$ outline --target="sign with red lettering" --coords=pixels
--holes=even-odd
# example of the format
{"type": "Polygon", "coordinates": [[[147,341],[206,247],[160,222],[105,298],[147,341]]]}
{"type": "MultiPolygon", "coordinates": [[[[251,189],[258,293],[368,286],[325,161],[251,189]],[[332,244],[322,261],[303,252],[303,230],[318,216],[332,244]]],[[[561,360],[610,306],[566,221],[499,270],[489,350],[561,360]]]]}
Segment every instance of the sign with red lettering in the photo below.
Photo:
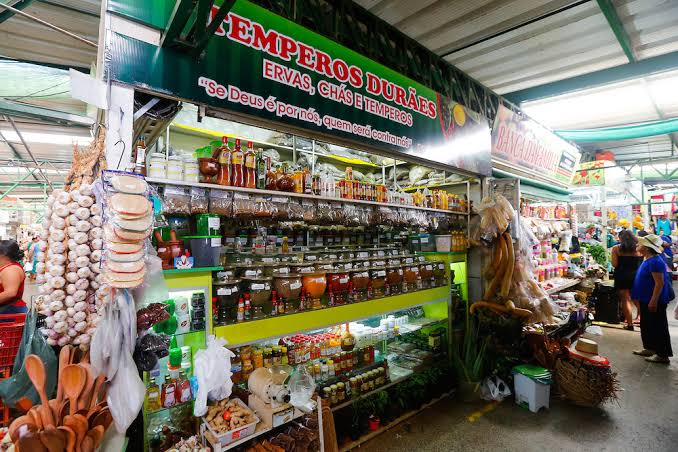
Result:
{"type": "MultiPolygon", "coordinates": [[[[208,105],[270,121],[281,131],[290,126],[337,138],[343,143],[406,154],[483,175],[491,174],[491,145],[489,124],[482,116],[420,84],[353,51],[245,0],[238,0],[217,29],[200,58],[172,47],[160,47],[125,36],[113,33],[110,45],[109,72],[113,80],[208,105]]],[[[143,23],[144,17],[135,17],[144,11],[163,11],[153,0],[134,0],[134,7],[123,10],[128,1],[113,2],[117,11],[143,23]]],[[[213,16],[221,2],[216,1],[212,11],[213,16]]]]}
{"type": "Polygon", "coordinates": [[[501,104],[494,122],[492,133],[492,159],[512,165],[546,178],[568,185],[571,183],[573,175],[581,156],[577,148],[534,121],[520,116],[501,104]]]}

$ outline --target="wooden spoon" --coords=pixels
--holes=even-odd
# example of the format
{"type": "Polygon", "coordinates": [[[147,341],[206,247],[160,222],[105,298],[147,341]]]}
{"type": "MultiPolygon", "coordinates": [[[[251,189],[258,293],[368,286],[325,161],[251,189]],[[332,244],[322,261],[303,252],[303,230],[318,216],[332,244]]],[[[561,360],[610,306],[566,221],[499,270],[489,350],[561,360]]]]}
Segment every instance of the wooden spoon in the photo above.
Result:
{"type": "MultiPolygon", "coordinates": [[[[59,356],[58,375],[61,376],[64,368],[68,365],[71,355],[71,346],[66,344],[61,350],[59,356]]],[[[60,401],[63,400],[64,395],[63,392],[63,388],[62,384],[58,384],[57,393],[56,399],[60,401]]]]}
{"type": "Polygon", "coordinates": [[[63,385],[65,395],[69,398],[70,404],[70,414],[72,415],[76,413],[78,408],[78,398],[82,391],[87,380],[86,371],[78,365],[71,364],[64,367],[60,380],[63,385]]]}
{"type": "Polygon", "coordinates": [[[47,452],[47,450],[41,441],[39,437],[39,433],[28,432],[18,440],[17,445],[19,450],[23,452],[47,452]]]}
{"type": "Polygon", "coordinates": [[[78,409],[83,409],[88,410],[92,396],[92,391],[95,383],[95,379],[90,367],[88,363],[82,364],[81,362],[80,366],[85,370],[86,374],[86,382],[84,387],[78,399],[78,409]]]}
{"type": "Polygon", "coordinates": [[[66,426],[58,426],[58,430],[62,433],[66,443],[65,446],[65,452],[75,452],[75,446],[76,436],[74,431],[70,427],[66,426]]]}
{"type": "Polygon", "coordinates": [[[67,398],[61,402],[58,412],[59,425],[63,425],[63,421],[65,417],[65,416],[69,414],[70,402],[67,398]]]}
{"type": "Polygon", "coordinates": [[[50,399],[49,402],[49,408],[51,409],[53,417],[55,421],[55,426],[61,425],[61,421],[60,423],[61,418],[59,413],[60,405],[61,407],[60,402],[56,399],[50,399]]]}
{"type": "Polygon", "coordinates": [[[95,415],[92,421],[92,424],[95,428],[98,424],[104,427],[104,430],[107,430],[113,421],[112,416],[108,408],[109,407],[104,407],[95,415]]]}
{"type": "Polygon", "coordinates": [[[98,396],[101,387],[105,381],[105,375],[101,375],[96,378],[94,386],[92,392],[92,396],[90,400],[89,409],[92,410],[96,405],[98,400],[98,396]]]}
{"type": "Polygon", "coordinates": [[[63,452],[66,445],[66,440],[62,432],[53,427],[46,427],[44,431],[40,435],[40,439],[42,443],[49,452],[63,452]]]}
{"type": "Polygon", "coordinates": [[[55,422],[50,409],[49,408],[48,398],[46,394],[45,387],[46,376],[43,361],[36,355],[27,355],[24,365],[30,379],[40,396],[42,406],[44,407],[43,413],[46,425],[54,426],[55,422]]]}
{"type": "Polygon", "coordinates": [[[101,409],[95,406],[94,408],[93,408],[88,412],[86,417],[90,428],[94,428],[94,422],[93,424],[94,419],[101,409]]]}
{"type": "MultiPolygon", "coordinates": [[[[76,452],[80,452],[81,448],[82,441],[86,434],[88,430],[87,426],[83,425],[78,418],[79,415],[67,415],[64,419],[64,425],[72,429],[75,435],[75,442],[74,446],[76,452]]],[[[86,420],[83,421],[86,423],[86,420]]]]}
{"type": "Polygon", "coordinates": [[[29,431],[34,432],[38,430],[30,415],[24,415],[16,418],[10,425],[8,431],[11,439],[15,443],[19,440],[21,428],[22,426],[26,426],[29,431]]]}

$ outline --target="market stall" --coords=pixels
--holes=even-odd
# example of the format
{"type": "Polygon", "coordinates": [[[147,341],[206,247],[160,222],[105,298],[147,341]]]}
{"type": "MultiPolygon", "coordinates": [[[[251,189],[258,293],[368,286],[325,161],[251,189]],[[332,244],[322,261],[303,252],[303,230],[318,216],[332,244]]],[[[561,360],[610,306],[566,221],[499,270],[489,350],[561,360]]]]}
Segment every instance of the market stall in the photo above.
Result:
{"type": "MultiPolygon", "coordinates": [[[[40,273],[48,345],[60,348],[60,379],[65,378],[68,397],[71,366],[85,368],[84,385],[101,380],[105,393],[87,397],[86,405],[106,414],[107,436],[124,436],[144,450],[192,449],[231,450],[348,450],[452,393],[453,381],[449,349],[453,319],[469,292],[466,254],[473,201],[480,199],[481,178],[489,175],[490,134],[485,118],[397,73],[248,2],[239,0],[208,33],[215,33],[200,58],[176,45],[158,46],[112,30],[108,45],[107,70],[111,77],[110,138],[105,147],[109,172],[101,159],[90,157],[83,165],[99,165],[82,187],[53,194],[45,245],[49,260],[40,273]],[[76,363],[74,347],[88,353],[76,363]],[[281,44],[265,44],[264,36],[281,44]]],[[[148,16],[129,1],[109,6],[116,13],[164,30],[170,17],[148,16]]],[[[20,422],[14,425],[22,440],[27,430],[43,431],[20,422]]],[[[87,417],[70,398],[70,415],[87,417]]],[[[90,441],[75,437],[86,451],[90,441]]]]}

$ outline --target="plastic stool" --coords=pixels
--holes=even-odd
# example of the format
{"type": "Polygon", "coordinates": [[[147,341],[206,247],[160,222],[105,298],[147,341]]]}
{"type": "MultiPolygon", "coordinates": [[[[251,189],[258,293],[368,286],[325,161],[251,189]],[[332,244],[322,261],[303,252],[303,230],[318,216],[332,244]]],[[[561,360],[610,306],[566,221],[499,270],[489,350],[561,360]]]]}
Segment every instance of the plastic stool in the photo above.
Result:
{"type": "Polygon", "coordinates": [[[531,412],[537,413],[540,408],[549,408],[551,377],[550,371],[540,367],[527,365],[516,366],[513,370],[515,399],[517,404],[521,405],[526,404],[531,412]]]}

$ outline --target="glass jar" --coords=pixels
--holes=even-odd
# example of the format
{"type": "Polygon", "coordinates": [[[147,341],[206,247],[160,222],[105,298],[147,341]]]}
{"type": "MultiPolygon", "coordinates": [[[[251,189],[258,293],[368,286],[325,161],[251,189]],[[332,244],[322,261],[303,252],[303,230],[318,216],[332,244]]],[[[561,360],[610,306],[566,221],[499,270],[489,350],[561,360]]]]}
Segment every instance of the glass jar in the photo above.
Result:
{"type": "Polygon", "coordinates": [[[327,286],[326,276],[325,272],[316,271],[312,273],[302,273],[302,285],[304,291],[310,299],[311,307],[314,309],[318,309],[322,307],[321,302],[321,298],[323,295],[327,286]]]}
{"type": "Polygon", "coordinates": [[[447,281],[447,277],[446,264],[441,261],[432,261],[431,263],[433,266],[433,275],[436,287],[446,285],[447,281]]]}
{"type": "Polygon", "coordinates": [[[250,300],[252,304],[252,308],[258,307],[262,308],[265,312],[270,312],[271,308],[271,301],[272,281],[272,277],[258,276],[251,277],[243,276],[241,285],[243,292],[250,294],[250,300]]]}
{"type": "Polygon", "coordinates": [[[263,358],[263,350],[259,348],[252,351],[252,359],[253,365],[255,369],[259,368],[264,367],[263,358]]]}
{"type": "Polygon", "coordinates": [[[235,273],[236,277],[241,278],[254,278],[263,276],[263,269],[260,264],[249,263],[249,264],[244,263],[240,263],[235,265],[235,273]]]}
{"type": "Polygon", "coordinates": [[[353,301],[363,301],[367,300],[367,290],[370,282],[369,273],[367,269],[355,269],[349,273],[350,275],[353,292],[353,301]]]}
{"type": "Polygon", "coordinates": [[[238,300],[240,295],[239,286],[241,279],[231,279],[229,280],[220,280],[213,283],[214,288],[213,289],[216,297],[217,307],[217,317],[216,322],[220,325],[224,325],[234,323],[237,321],[238,300]]]}
{"type": "MultiPolygon", "coordinates": [[[[214,272],[214,282],[226,281],[230,280],[235,279],[235,267],[231,265],[225,264],[227,265],[222,265],[223,269],[218,271],[214,272]]],[[[220,255],[223,257],[225,254],[220,255]]]]}
{"type": "Polygon", "coordinates": [[[318,271],[333,271],[335,268],[335,261],[333,260],[320,260],[314,263],[314,269],[318,271]]]}
{"type": "Polygon", "coordinates": [[[290,266],[290,271],[293,273],[298,273],[304,275],[302,274],[313,273],[315,270],[315,266],[311,263],[306,262],[302,263],[292,263],[290,266]]]}
{"type": "Polygon", "coordinates": [[[152,178],[167,179],[167,162],[165,158],[165,154],[161,153],[151,153],[149,159],[147,172],[148,176],[152,178]]]}
{"type": "Polygon", "coordinates": [[[314,251],[304,252],[304,261],[313,263],[322,259],[320,257],[321,253],[321,252],[314,251]]]}
{"type": "Polygon", "coordinates": [[[350,289],[350,278],[348,272],[341,270],[333,270],[326,273],[327,282],[327,289],[330,294],[330,302],[336,305],[345,304],[348,300],[348,296],[350,289]]]}
{"type": "Polygon", "coordinates": [[[339,260],[334,263],[334,269],[338,271],[342,271],[347,272],[353,270],[355,264],[354,260],[339,260]]]}
{"type": "Polygon", "coordinates": [[[403,270],[401,266],[398,265],[386,266],[386,281],[387,285],[385,289],[385,295],[393,295],[397,294],[401,292],[401,288],[403,276],[403,270]]]}
{"type": "Polygon", "coordinates": [[[282,298],[283,302],[290,300],[299,300],[301,294],[302,284],[301,275],[297,273],[283,272],[278,270],[273,273],[273,286],[278,296],[282,298]]]}
{"type": "Polygon", "coordinates": [[[419,274],[424,288],[428,288],[433,287],[433,263],[429,262],[425,262],[423,263],[419,263],[419,274]]]}
{"type": "Polygon", "coordinates": [[[384,267],[388,264],[386,258],[380,257],[374,257],[369,259],[369,262],[370,268],[375,267],[384,267]]]}
{"type": "Polygon", "coordinates": [[[383,267],[373,267],[370,271],[370,278],[372,286],[373,294],[374,298],[381,297],[385,296],[386,274],[386,268],[382,266],[383,267]]]}
{"type": "Polygon", "coordinates": [[[416,264],[403,265],[403,283],[402,288],[404,293],[406,287],[408,291],[412,291],[417,289],[418,281],[422,281],[419,272],[419,266],[416,264]]]}

